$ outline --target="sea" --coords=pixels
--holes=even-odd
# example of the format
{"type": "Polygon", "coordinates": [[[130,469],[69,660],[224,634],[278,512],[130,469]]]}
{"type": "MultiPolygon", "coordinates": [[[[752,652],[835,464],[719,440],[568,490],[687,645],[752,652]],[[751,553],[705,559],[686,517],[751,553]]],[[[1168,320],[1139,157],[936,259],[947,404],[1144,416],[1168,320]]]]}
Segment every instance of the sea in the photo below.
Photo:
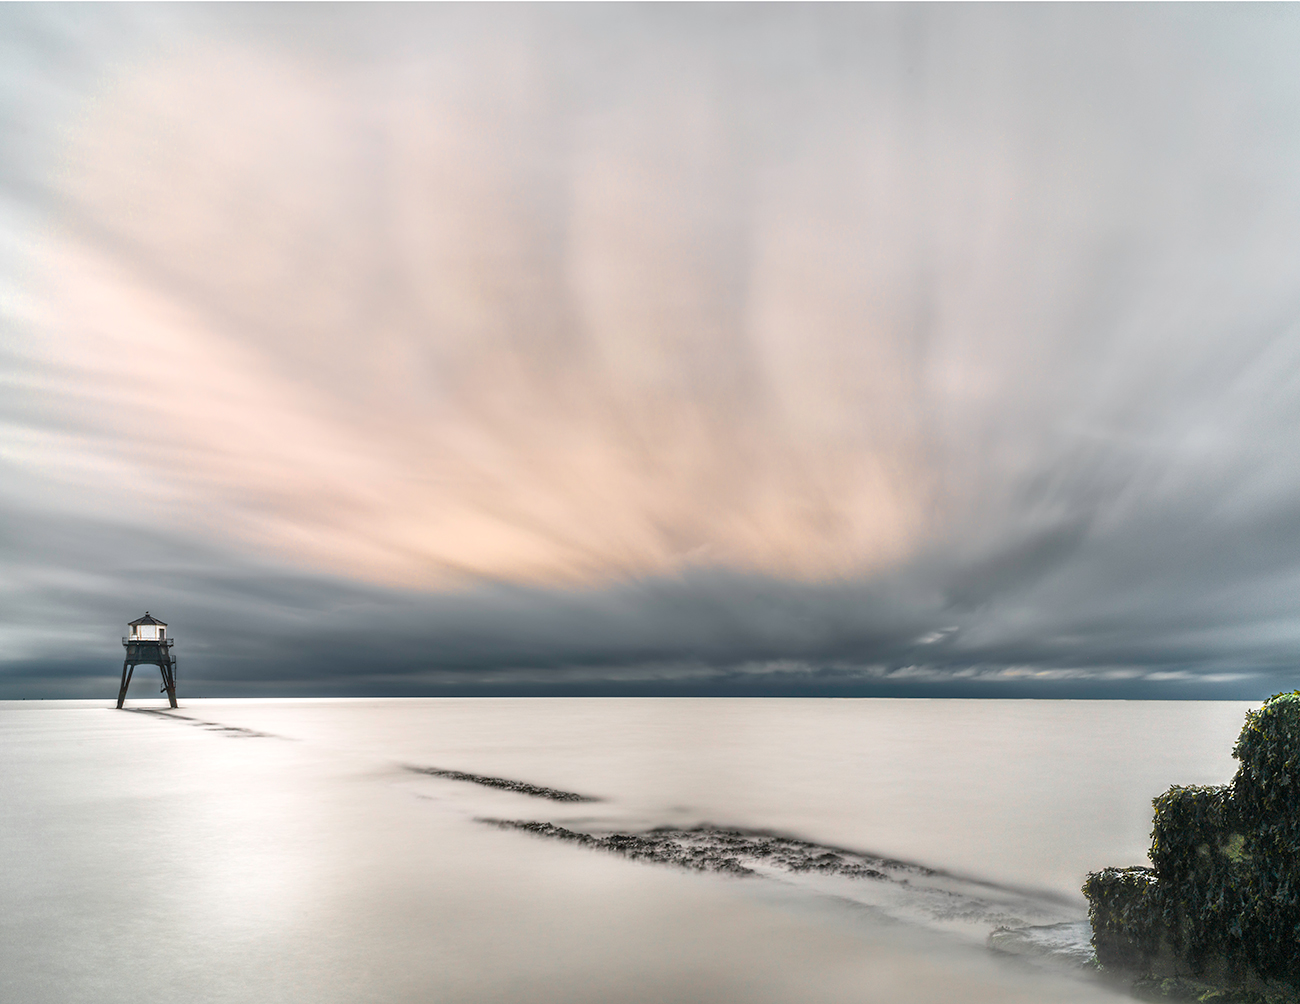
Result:
{"type": "Polygon", "coordinates": [[[1164,701],[495,698],[339,700],[184,700],[174,712],[158,701],[0,702],[0,1000],[14,1004],[381,1002],[583,1002],[870,1002],[919,1004],[1122,1001],[1128,992],[1090,966],[1086,906],[1079,888],[1089,870],[1147,862],[1152,798],[1173,784],[1224,783],[1235,771],[1231,751],[1248,703],[1164,701]]]}

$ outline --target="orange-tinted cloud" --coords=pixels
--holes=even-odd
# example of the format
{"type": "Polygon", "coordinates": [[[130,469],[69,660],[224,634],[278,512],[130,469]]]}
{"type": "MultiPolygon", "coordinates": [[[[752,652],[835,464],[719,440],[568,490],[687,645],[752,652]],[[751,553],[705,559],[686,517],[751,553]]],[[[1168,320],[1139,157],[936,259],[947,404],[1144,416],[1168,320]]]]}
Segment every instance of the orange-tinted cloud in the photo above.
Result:
{"type": "MultiPolygon", "coordinates": [[[[137,467],[134,477],[167,485],[178,517],[315,567],[401,584],[443,584],[468,576],[557,583],[663,572],[698,562],[813,579],[860,574],[906,557],[926,527],[930,487],[918,417],[914,281],[894,248],[860,246],[859,229],[897,226],[878,205],[808,204],[797,181],[818,165],[746,163],[708,80],[688,81],[614,111],[556,106],[536,52],[475,46],[456,53],[450,70],[415,62],[337,78],[261,51],[203,45],[125,70],[102,91],[69,140],[60,190],[75,209],[44,260],[52,309],[44,351],[76,395],[98,402],[107,448],[137,467]]],[[[845,177],[857,166],[853,149],[828,151],[845,177]]]]}

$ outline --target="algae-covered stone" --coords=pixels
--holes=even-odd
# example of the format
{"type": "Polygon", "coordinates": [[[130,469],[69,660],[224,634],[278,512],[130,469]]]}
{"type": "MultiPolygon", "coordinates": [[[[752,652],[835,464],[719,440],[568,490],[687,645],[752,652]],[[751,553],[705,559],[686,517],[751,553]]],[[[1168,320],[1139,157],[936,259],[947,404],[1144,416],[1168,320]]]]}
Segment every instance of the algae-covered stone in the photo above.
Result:
{"type": "Polygon", "coordinates": [[[1241,763],[1233,784],[1235,801],[1243,821],[1240,847],[1225,846],[1225,856],[1237,851],[1238,861],[1230,870],[1228,880],[1235,894],[1239,914],[1234,930],[1239,930],[1243,958],[1262,975],[1286,979],[1300,986],[1300,690],[1271,697],[1260,709],[1249,712],[1233,754],[1241,763]]]}
{"type": "Polygon", "coordinates": [[[1247,848],[1249,823],[1242,815],[1231,785],[1217,786],[1173,787],[1153,801],[1155,812],[1150,856],[1165,893],[1163,919],[1174,954],[1198,968],[1213,956],[1239,957],[1243,949],[1241,890],[1250,882],[1249,867],[1254,857],[1247,848]]]}
{"type": "Polygon", "coordinates": [[[1221,847],[1232,840],[1234,848],[1244,838],[1241,832],[1243,825],[1231,785],[1217,786],[1174,786],[1153,800],[1154,816],[1150,857],[1157,873],[1167,880],[1180,882],[1213,869],[1220,864],[1221,847]]]}
{"type": "Polygon", "coordinates": [[[1258,815],[1272,815],[1292,812],[1300,801],[1300,690],[1291,693],[1275,695],[1259,709],[1247,713],[1246,722],[1232,754],[1242,763],[1233,784],[1238,797],[1258,815]]]}
{"type": "Polygon", "coordinates": [[[1297,996],[1285,986],[1262,984],[1258,986],[1237,986],[1229,987],[1189,977],[1163,977],[1151,975],[1138,979],[1132,986],[1132,994],[1140,1000],[1159,1002],[1173,1001],[1206,1004],[1297,1004],[1297,996]]]}
{"type": "Polygon", "coordinates": [[[1159,951],[1163,932],[1162,918],[1163,908],[1158,892],[1158,880],[1153,869],[1135,866],[1126,868],[1108,868],[1088,875],[1083,891],[1089,902],[1089,917],[1097,959],[1104,967],[1148,970],[1159,951]]]}
{"type": "Polygon", "coordinates": [[[1090,875],[1082,890],[1089,900],[1097,960],[1105,966],[1167,975],[1184,971],[1230,986],[1300,986],[1300,693],[1272,696],[1259,710],[1251,711],[1232,754],[1242,763],[1231,785],[1174,787],[1152,801],[1155,811],[1150,856],[1154,869],[1107,869],[1090,875]]]}

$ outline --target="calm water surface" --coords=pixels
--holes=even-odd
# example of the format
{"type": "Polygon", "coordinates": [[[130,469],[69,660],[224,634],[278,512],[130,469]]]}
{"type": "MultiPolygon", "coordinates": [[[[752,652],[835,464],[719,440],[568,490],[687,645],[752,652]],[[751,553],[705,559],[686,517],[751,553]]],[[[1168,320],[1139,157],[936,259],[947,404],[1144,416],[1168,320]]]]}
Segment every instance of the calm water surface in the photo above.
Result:
{"type": "Polygon", "coordinates": [[[831,700],[433,699],[358,701],[183,701],[178,717],[115,711],[105,702],[0,703],[0,894],[0,999],[27,1002],[208,1001],[231,1002],[636,1001],[1081,1002],[1120,999],[1090,979],[989,952],[980,926],[906,922],[858,886],[690,873],[483,825],[481,817],[538,820],[578,829],[626,831],[701,824],[771,830],[834,846],[881,854],[1028,891],[1067,919],[1084,914],[1078,887],[1089,868],[1145,862],[1152,797],[1172,783],[1221,783],[1234,772],[1230,751],[1248,705],[1242,703],[831,700]],[[412,765],[510,778],[598,797],[595,803],[560,803],[409,772],[412,765]]]}

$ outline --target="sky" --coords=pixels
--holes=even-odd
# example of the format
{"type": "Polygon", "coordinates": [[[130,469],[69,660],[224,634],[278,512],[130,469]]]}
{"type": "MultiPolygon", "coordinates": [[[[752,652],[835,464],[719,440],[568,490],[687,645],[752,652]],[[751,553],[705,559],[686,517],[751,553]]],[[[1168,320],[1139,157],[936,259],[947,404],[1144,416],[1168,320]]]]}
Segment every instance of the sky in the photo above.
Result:
{"type": "Polygon", "coordinates": [[[172,625],[182,697],[554,694],[1255,698],[1300,685],[1300,65],[1300,9],[1289,5],[67,5],[0,8],[0,699],[113,696],[126,623],[147,610],[172,625]]]}

